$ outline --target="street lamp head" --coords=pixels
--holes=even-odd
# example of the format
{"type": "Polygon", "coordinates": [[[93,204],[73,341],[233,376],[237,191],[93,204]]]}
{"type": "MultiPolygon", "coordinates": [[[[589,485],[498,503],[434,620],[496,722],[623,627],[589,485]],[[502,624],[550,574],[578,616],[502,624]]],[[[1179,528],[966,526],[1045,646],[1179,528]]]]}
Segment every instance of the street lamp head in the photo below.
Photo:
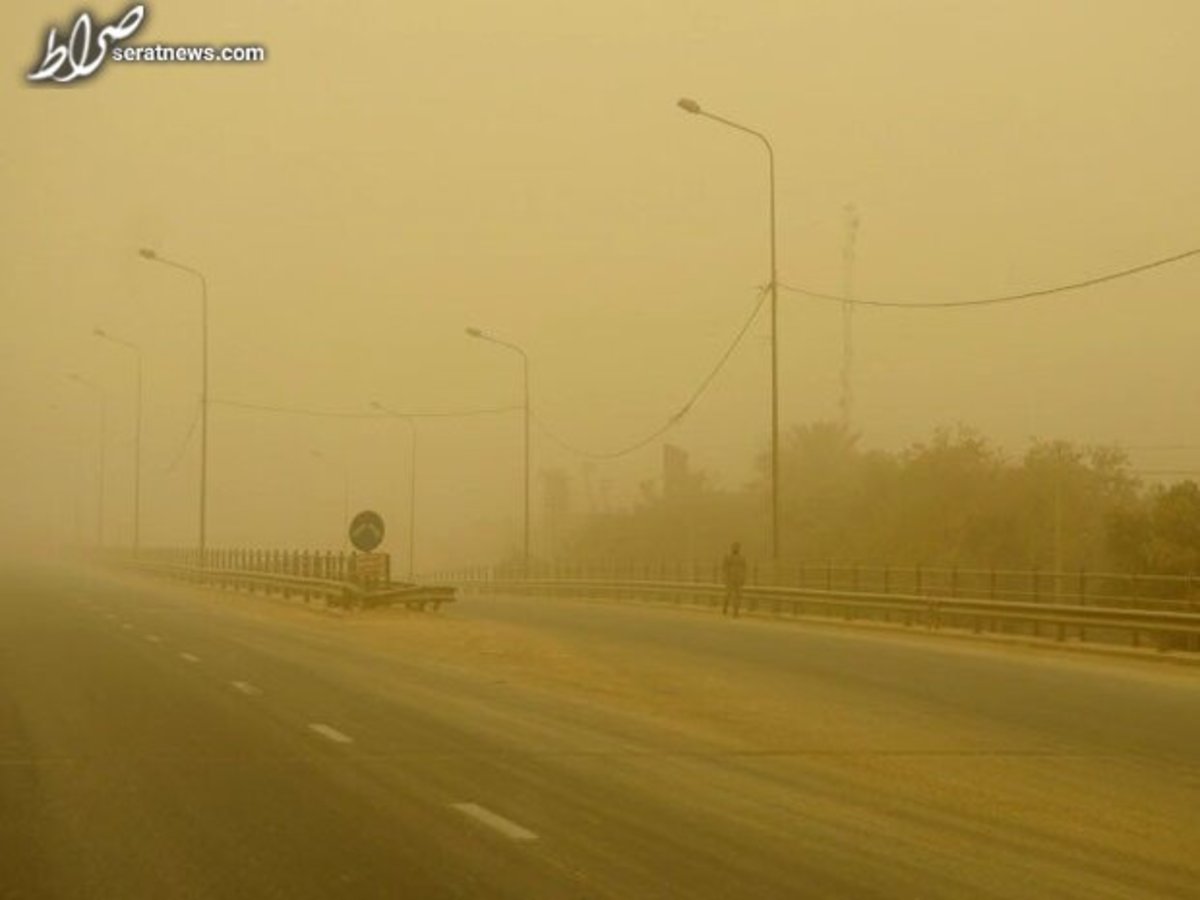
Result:
{"type": "Polygon", "coordinates": [[[479,328],[473,327],[469,327],[465,329],[466,334],[472,337],[477,338],[483,338],[484,336],[483,332],[479,328]]]}
{"type": "Polygon", "coordinates": [[[138,252],[140,256],[148,260],[153,260],[157,259],[157,255],[155,251],[149,248],[140,248],[138,252]]]}
{"type": "Polygon", "coordinates": [[[102,329],[98,327],[93,329],[93,335],[104,338],[108,337],[107,333],[102,329]]]}
{"type": "Polygon", "coordinates": [[[689,98],[681,98],[677,103],[678,106],[685,111],[692,114],[698,114],[702,111],[700,106],[697,101],[689,98]]]}

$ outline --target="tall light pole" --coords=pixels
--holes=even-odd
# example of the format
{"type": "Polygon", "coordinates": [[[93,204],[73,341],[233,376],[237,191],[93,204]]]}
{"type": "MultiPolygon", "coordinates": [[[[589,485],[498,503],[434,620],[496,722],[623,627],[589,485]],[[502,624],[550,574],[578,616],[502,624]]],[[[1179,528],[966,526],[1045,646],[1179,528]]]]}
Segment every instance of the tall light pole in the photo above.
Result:
{"type": "Polygon", "coordinates": [[[840,409],[843,428],[848,432],[853,423],[853,313],[854,275],[857,235],[860,221],[856,207],[852,203],[845,206],[846,218],[846,236],[843,254],[844,269],[843,274],[843,301],[842,305],[843,353],[841,375],[841,392],[840,409]]]}
{"type": "Polygon", "coordinates": [[[135,437],[134,462],[134,495],[133,550],[135,557],[140,549],[140,517],[142,413],[143,403],[143,357],[141,349],[138,345],[114,336],[99,328],[95,328],[93,332],[95,336],[134,351],[136,363],[135,437]]]}
{"type": "Polygon", "coordinates": [[[731,120],[704,110],[695,100],[684,98],[678,101],[678,107],[691,114],[702,116],[755,137],[761,141],[767,152],[769,183],[770,301],[771,389],[771,451],[770,455],[771,477],[771,557],[774,562],[779,558],[779,453],[778,398],[777,305],[778,291],[776,233],[775,167],[773,146],[763,133],[731,120]]]}
{"type": "Polygon", "coordinates": [[[372,408],[379,410],[405,422],[409,428],[411,441],[410,446],[410,467],[409,522],[408,535],[409,539],[408,554],[408,577],[410,582],[414,580],[415,566],[415,524],[416,490],[417,442],[417,432],[416,425],[412,417],[399,412],[376,401],[371,403],[372,408]]]}
{"type": "Polygon", "coordinates": [[[1063,480],[1065,464],[1063,443],[1059,440],[1055,445],[1053,510],[1054,516],[1054,533],[1053,562],[1055,571],[1054,582],[1054,588],[1056,601],[1060,601],[1062,592],[1063,550],[1063,480]]]}
{"type": "MultiPolygon", "coordinates": [[[[345,547],[349,539],[349,472],[344,460],[342,466],[343,481],[342,502],[342,519],[343,547],[345,547]]],[[[332,464],[332,460],[322,452],[314,449],[310,451],[313,457],[332,464]]]]}
{"type": "Polygon", "coordinates": [[[107,396],[104,390],[92,382],[75,373],[71,373],[68,377],[72,380],[86,387],[94,392],[100,401],[100,427],[98,461],[98,498],[97,521],[97,547],[104,547],[105,527],[105,500],[107,421],[107,396]]]}
{"type": "Polygon", "coordinates": [[[142,248],[137,252],[145,259],[156,262],[181,270],[198,278],[201,284],[202,316],[201,336],[202,352],[201,417],[201,453],[199,499],[199,532],[198,539],[199,563],[202,567],[205,563],[206,537],[207,475],[208,371],[208,315],[207,282],[205,277],[201,272],[186,265],[158,255],[153,249],[142,248]]]}
{"type": "Polygon", "coordinates": [[[530,414],[529,391],[529,360],[525,351],[517,345],[494,337],[475,327],[469,327],[464,330],[469,336],[508,348],[521,356],[523,364],[524,456],[524,513],[523,574],[528,576],[530,557],[530,414]]]}

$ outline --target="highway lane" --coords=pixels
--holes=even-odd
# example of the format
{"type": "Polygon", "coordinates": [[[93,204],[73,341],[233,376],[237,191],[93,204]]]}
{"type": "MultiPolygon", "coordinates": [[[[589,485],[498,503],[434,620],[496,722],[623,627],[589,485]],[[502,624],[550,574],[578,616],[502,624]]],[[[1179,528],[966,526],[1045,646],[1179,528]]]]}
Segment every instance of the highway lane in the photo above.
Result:
{"type": "MultiPolygon", "coordinates": [[[[754,872],[750,862],[766,855],[737,834],[705,855],[700,822],[685,819],[668,804],[654,810],[647,823],[640,810],[613,809],[604,779],[595,778],[595,767],[631,754],[660,753],[667,742],[675,752],[690,752],[690,742],[678,736],[654,734],[641,722],[632,736],[628,724],[575,725],[560,700],[524,691],[500,697],[495,679],[442,664],[431,679],[427,661],[416,667],[396,660],[391,652],[367,657],[360,646],[329,639],[328,622],[303,621],[280,639],[281,622],[268,616],[267,628],[256,615],[236,617],[237,636],[230,638],[230,618],[220,616],[217,633],[202,633],[207,617],[188,604],[169,610],[156,600],[129,613],[150,633],[168,635],[164,643],[190,646],[203,661],[224,666],[235,661],[270,704],[302,727],[300,708],[340,734],[355,737],[351,754],[357,770],[374,780],[376,795],[390,796],[416,777],[452,808],[486,794],[489,805],[543,828],[538,837],[561,881],[543,893],[522,874],[514,883],[527,896],[637,896],[727,896],[751,879],[769,885],[772,877],[754,872]],[[742,845],[750,860],[724,859],[742,845]],[[664,833],[675,843],[671,858],[664,833]],[[596,830],[609,836],[593,841],[596,830]]],[[[451,833],[441,838],[453,843],[462,837],[451,833]]],[[[479,896],[499,895],[488,889],[479,896]]]]}
{"type": "Polygon", "coordinates": [[[923,634],[921,629],[883,633],[846,626],[790,620],[720,619],[714,628],[714,614],[685,607],[674,610],[614,602],[501,596],[480,598],[465,609],[473,620],[516,624],[563,636],[586,634],[592,643],[611,646],[634,658],[646,654],[696,660],[720,659],[724,673],[736,672],[738,678],[766,675],[782,689],[803,693],[813,688],[854,697],[854,702],[928,709],[944,723],[948,715],[969,718],[979,729],[996,725],[1023,730],[1051,745],[1146,756],[1158,762],[1193,765],[1200,761],[1200,669],[1181,672],[1157,663],[979,642],[965,636],[923,634]]]}
{"type": "Polygon", "coordinates": [[[1195,733],[1195,679],[1001,653],[927,649],[915,644],[651,610],[516,599],[471,598],[443,615],[334,616],[274,600],[100,577],[6,574],[0,601],[0,858],[21,861],[0,871],[0,896],[352,896],[867,897],[1190,896],[1197,882],[1197,769],[1185,746],[1195,733]],[[1122,730],[1161,723],[1172,716],[1171,736],[1147,740],[1122,730]],[[1007,690],[1044,711],[1023,719],[1007,690]],[[1096,716],[1116,721],[1096,732],[1082,725],[1096,716]]]}
{"type": "MultiPolygon", "coordinates": [[[[475,889],[461,863],[488,859],[490,848],[444,840],[420,817],[397,815],[397,808],[427,802],[397,789],[389,798],[378,798],[356,770],[297,723],[247,703],[221,680],[207,679],[172,652],[173,635],[155,621],[156,631],[119,629],[94,610],[103,597],[76,605],[40,589],[7,590],[0,608],[0,696],[4,696],[4,757],[0,762],[4,852],[0,853],[0,897],[317,897],[476,896],[475,889]],[[160,642],[144,640],[161,630],[160,642]]],[[[500,885],[495,896],[520,896],[500,885]]]]}
{"type": "MultiPolygon", "coordinates": [[[[87,588],[67,603],[63,593],[13,591],[6,598],[4,693],[23,699],[16,717],[27,737],[7,760],[4,795],[24,793],[23,812],[44,807],[64,815],[9,821],[5,831],[25,834],[23,851],[33,845],[44,880],[14,884],[15,896],[620,896],[703,896],[702,879],[687,872],[712,873],[718,863],[686,859],[662,874],[663,848],[643,848],[643,837],[667,826],[684,835],[695,829],[665,813],[649,828],[634,819],[620,823],[612,855],[597,855],[588,836],[593,811],[612,800],[553,766],[554,757],[586,743],[585,769],[617,746],[609,736],[596,744],[575,733],[565,738],[571,749],[550,746],[552,731],[569,732],[558,714],[528,726],[532,733],[489,747],[487,715],[464,730],[428,720],[422,708],[432,699],[451,703],[444,670],[434,695],[401,681],[381,690],[362,667],[342,645],[324,657],[322,631],[228,609],[164,602],[159,591],[136,595],[87,588]],[[516,851],[502,830],[495,809],[519,809],[522,821],[543,823],[547,806],[553,807],[563,834],[540,833],[535,846],[516,851]],[[68,658],[68,667],[32,665],[35,656],[68,658]],[[463,808],[483,810],[489,819],[465,821],[463,808]],[[224,684],[253,686],[253,693],[221,690],[224,684]],[[228,705],[237,696],[254,700],[253,708],[228,705]]],[[[754,874],[742,863],[720,866],[717,890],[727,897],[736,877],[754,874]]],[[[461,715],[440,709],[441,720],[461,715]]],[[[689,838],[689,852],[703,845],[689,838]]]]}

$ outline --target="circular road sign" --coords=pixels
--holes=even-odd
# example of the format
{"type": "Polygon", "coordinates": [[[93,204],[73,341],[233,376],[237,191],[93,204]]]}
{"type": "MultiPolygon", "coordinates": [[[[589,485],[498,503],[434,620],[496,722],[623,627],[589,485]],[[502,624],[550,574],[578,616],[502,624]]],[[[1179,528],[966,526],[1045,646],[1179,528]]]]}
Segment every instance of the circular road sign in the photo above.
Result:
{"type": "Polygon", "coordinates": [[[349,525],[349,537],[355,548],[362,552],[372,552],[381,542],[385,532],[384,522],[381,516],[374,511],[366,510],[357,514],[349,525]]]}

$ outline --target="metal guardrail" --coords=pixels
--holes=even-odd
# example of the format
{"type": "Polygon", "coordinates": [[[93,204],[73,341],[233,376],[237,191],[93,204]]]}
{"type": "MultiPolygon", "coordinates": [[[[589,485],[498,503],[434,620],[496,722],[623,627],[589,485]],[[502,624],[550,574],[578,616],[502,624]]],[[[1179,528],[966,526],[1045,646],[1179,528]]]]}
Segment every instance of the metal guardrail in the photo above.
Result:
{"type": "MultiPolygon", "coordinates": [[[[746,569],[748,587],[777,587],[832,592],[944,597],[983,600],[1200,612],[1200,574],[1175,575],[1078,570],[1064,571],[944,566],[846,563],[833,561],[772,563],[751,561],[746,569]]],[[[720,583],[720,563],[711,561],[615,561],[535,562],[527,573],[515,566],[475,567],[442,573],[442,580],[458,583],[503,579],[533,578],[614,581],[720,583]]]]}
{"type": "MultiPolygon", "coordinates": [[[[742,593],[742,613],[755,616],[836,618],[846,621],[875,620],[934,630],[947,629],[1021,635],[1063,642],[1073,640],[1138,647],[1149,641],[1161,651],[1176,650],[1200,653],[1200,614],[1165,610],[1120,608],[862,592],[842,592],[783,587],[746,586],[742,593]]],[[[714,607],[723,604],[724,587],[715,583],[535,578],[465,582],[462,587],[489,592],[520,591],[525,593],[646,599],[714,607]]]]}
{"type": "Polygon", "coordinates": [[[301,597],[306,603],[319,597],[329,606],[343,608],[374,608],[382,606],[399,605],[420,610],[431,607],[435,610],[442,604],[456,600],[455,587],[442,585],[422,586],[399,583],[390,583],[367,586],[346,580],[250,570],[219,568],[129,558],[115,561],[122,565],[140,571],[199,584],[209,584],[220,588],[301,597]]]}
{"type": "MultiPolygon", "coordinates": [[[[173,548],[151,548],[140,550],[136,558],[140,562],[166,563],[206,569],[229,570],[325,579],[346,582],[356,581],[362,556],[352,552],[344,552],[254,548],[208,548],[202,556],[195,549],[173,548]]],[[[385,583],[390,581],[390,558],[385,554],[370,554],[383,564],[381,578],[385,583]]],[[[110,551],[104,555],[108,558],[131,559],[127,551],[110,551]]]]}

